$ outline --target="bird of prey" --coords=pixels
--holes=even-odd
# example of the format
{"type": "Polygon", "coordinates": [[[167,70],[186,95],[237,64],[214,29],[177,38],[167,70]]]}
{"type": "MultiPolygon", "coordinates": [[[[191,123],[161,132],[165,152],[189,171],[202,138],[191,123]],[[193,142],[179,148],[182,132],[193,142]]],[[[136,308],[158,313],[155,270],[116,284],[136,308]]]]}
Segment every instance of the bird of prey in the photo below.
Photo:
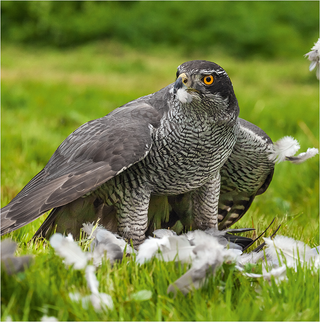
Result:
{"type": "Polygon", "coordinates": [[[301,162],[318,152],[314,148],[296,157],[291,156],[300,148],[295,140],[287,137],[274,144],[266,133],[256,126],[238,117],[239,107],[229,77],[221,67],[214,63],[206,61],[191,61],[178,66],[176,82],[157,92],[126,104],[102,118],[86,123],[70,135],[59,147],[43,170],[31,180],[23,190],[1,211],[1,234],[7,233],[29,223],[48,210],[53,209],[34,237],[50,237],[54,231],[73,235],[77,239],[83,223],[97,221],[108,230],[131,240],[137,246],[156,229],[169,227],[178,233],[191,229],[228,228],[245,214],[256,195],[262,194],[270,184],[276,161],[288,160],[295,163],[301,162]]]}
{"type": "Polygon", "coordinates": [[[148,226],[148,212],[151,196],[159,197],[184,194],[191,191],[193,223],[197,229],[218,228],[218,205],[220,190],[220,170],[232,151],[237,139],[239,106],[230,80],[223,68],[212,62],[201,60],[196,60],[183,63],[178,67],[176,81],[157,92],[137,99],[116,109],[104,117],[85,123],[66,138],[54,153],[47,164],[21,191],[10,203],[1,210],[1,235],[6,234],[27,224],[53,208],[42,230],[49,228],[57,217],[67,214],[70,221],[89,222],[88,217],[102,210],[104,205],[115,208],[116,230],[122,236],[131,240],[136,247],[144,241],[148,226]]]}

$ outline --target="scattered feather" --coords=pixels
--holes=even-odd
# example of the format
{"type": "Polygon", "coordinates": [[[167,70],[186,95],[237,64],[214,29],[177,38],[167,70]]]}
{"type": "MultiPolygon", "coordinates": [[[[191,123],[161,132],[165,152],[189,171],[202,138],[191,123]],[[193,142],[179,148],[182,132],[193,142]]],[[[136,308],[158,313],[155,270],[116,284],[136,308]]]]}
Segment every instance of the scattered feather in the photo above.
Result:
{"type": "Polygon", "coordinates": [[[116,234],[115,234],[100,226],[94,226],[93,223],[83,224],[83,230],[92,240],[91,246],[92,256],[94,260],[94,265],[97,266],[101,265],[102,259],[105,258],[109,259],[112,265],[115,261],[121,261],[123,257],[123,252],[126,251],[126,253],[131,254],[135,252],[133,248],[128,244],[127,244],[123,238],[116,234]]]}
{"type": "Polygon", "coordinates": [[[85,296],[81,296],[80,293],[69,293],[69,295],[70,299],[74,302],[81,302],[82,307],[87,310],[89,309],[89,305],[91,302],[92,306],[98,311],[102,311],[100,310],[105,309],[113,310],[114,306],[113,301],[110,295],[103,293],[93,294],[85,296]]]}
{"type": "Polygon", "coordinates": [[[172,236],[176,236],[177,235],[175,231],[167,229],[158,229],[154,231],[153,230],[153,235],[157,238],[162,238],[166,236],[168,237],[172,236]]]}
{"type": "Polygon", "coordinates": [[[312,248],[312,251],[315,252],[313,253],[317,255],[320,254],[320,246],[319,246],[312,248]]]}
{"type": "Polygon", "coordinates": [[[285,136],[273,144],[273,150],[271,154],[269,155],[269,159],[278,163],[286,160],[286,157],[290,157],[294,155],[300,148],[300,146],[297,140],[289,136],[285,136]]]}
{"type": "Polygon", "coordinates": [[[17,244],[9,239],[6,239],[0,242],[1,250],[1,263],[8,275],[11,275],[18,272],[22,271],[26,268],[31,264],[32,256],[28,255],[17,257],[14,256],[17,246],[17,244]]]}
{"type": "Polygon", "coordinates": [[[309,70],[311,71],[315,68],[317,67],[316,75],[319,80],[320,76],[320,72],[319,68],[320,58],[320,37],[318,40],[311,49],[311,51],[304,55],[306,56],[311,63],[310,62],[309,70]]]}
{"type": "Polygon", "coordinates": [[[105,293],[100,293],[98,294],[91,294],[90,297],[91,302],[93,306],[96,310],[106,309],[113,310],[114,308],[114,306],[113,301],[111,296],[105,293]]]}
{"type": "Polygon", "coordinates": [[[86,267],[85,274],[89,289],[91,290],[91,293],[95,294],[99,294],[98,287],[99,287],[99,283],[96,277],[95,272],[95,267],[91,265],[89,265],[86,267]]]}
{"type": "Polygon", "coordinates": [[[73,265],[73,269],[82,269],[86,267],[88,258],[78,245],[78,244],[69,238],[63,237],[61,234],[57,233],[52,235],[50,239],[50,243],[51,245],[59,256],[64,258],[65,265],[73,265]]]}
{"type": "Polygon", "coordinates": [[[296,270],[298,262],[305,263],[309,266],[314,263],[319,269],[320,255],[315,253],[309,246],[302,242],[289,237],[277,235],[272,241],[270,238],[263,238],[267,246],[265,252],[271,259],[273,263],[281,265],[285,263],[289,267],[294,267],[296,270]]]}
{"type": "Polygon", "coordinates": [[[306,161],[308,159],[313,157],[319,153],[318,149],[314,148],[308,148],[306,152],[301,153],[297,156],[286,157],[286,160],[291,162],[292,163],[299,164],[306,161]]]}
{"type": "Polygon", "coordinates": [[[216,269],[221,266],[224,261],[235,261],[237,257],[241,255],[242,250],[228,249],[220,242],[218,237],[212,236],[203,231],[197,230],[188,236],[192,236],[192,242],[194,243],[192,263],[192,268],[167,288],[167,293],[173,292],[175,294],[178,289],[184,294],[190,292],[193,288],[198,289],[205,281],[205,279],[208,274],[215,274],[216,269]]]}
{"type": "Polygon", "coordinates": [[[179,261],[183,263],[187,263],[191,262],[193,257],[194,257],[194,253],[193,252],[194,246],[190,245],[190,243],[185,235],[180,235],[182,236],[174,236],[168,237],[168,243],[164,245],[162,245],[160,249],[161,253],[157,252],[154,256],[167,262],[175,260],[175,261],[179,261]]]}
{"type": "Polygon", "coordinates": [[[139,264],[143,264],[145,262],[149,260],[160,250],[162,246],[169,246],[169,237],[166,236],[160,239],[150,237],[147,239],[140,245],[138,254],[137,255],[136,260],[139,264]]]}
{"type": "Polygon", "coordinates": [[[111,265],[116,261],[121,261],[123,258],[123,252],[121,248],[117,245],[113,243],[99,243],[94,249],[92,255],[93,260],[93,264],[97,267],[101,265],[103,259],[105,258],[109,260],[111,265]]]}
{"type": "Polygon", "coordinates": [[[254,278],[258,278],[262,277],[266,280],[270,282],[272,277],[278,282],[283,280],[287,280],[286,271],[286,267],[287,266],[283,265],[282,266],[271,269],[270,272],[266,272],[266,271],[262,274],[247,273],[243,273],[243,275],[249,277],[254,278]]]}
{"type": "Polygon", "coordinates": [[[252,264],[254,265],[258,263],[259,261],[263,259],[265,255],[263,251],[259,251],[261,252],[255,252],[245,253],[238,257],[237,260],[237,268],[240,270],[238,267],[243,267],[248,264],[252,264]]]}

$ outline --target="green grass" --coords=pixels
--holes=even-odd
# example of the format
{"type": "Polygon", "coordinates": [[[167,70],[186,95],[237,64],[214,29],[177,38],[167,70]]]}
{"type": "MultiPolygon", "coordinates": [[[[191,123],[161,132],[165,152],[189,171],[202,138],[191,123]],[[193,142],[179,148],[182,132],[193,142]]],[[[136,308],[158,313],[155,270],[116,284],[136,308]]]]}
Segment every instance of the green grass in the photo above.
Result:
{"type": "MultiPolygon", "coordinates": [[[[115,108],[133,99],[156,91],[174,81],[176,67],[184,61],[194,59],[206,59],[215,61],[227,71],[233,83],[240,107],[240,116],[262,128],[275,141],[286,135],[291,135],[300,141],[302,151],[319,145],[318,83],[314,74],[308,71],[308,62],[302,57],[285,60],[236,60],[220,52],[192,56],[163,48],[156,48],[143,53],[115,43],[98,42],[94,44],[61,51],[43,48],[9,46],[2,44],[2,116],[1,139],[2,148],[1,205],[5,206],[46,163],[57,147],[69,134],[86,121],[103,116],[115,108]]],[[[220,270],[215,278],[209,279],[207,286],[184,297],[180,294],[174,299],[166,294],[167,286],[183,274],[188,268],[153,260],[149,264],[138,266],[134,261],[129,259],[112,267],[106,262],[97,272],[101,291],[111,295],[115,304],[115,311],[96,313],[93,309],[85,310],[68,299],[68,293],[77,291],[83,294],[89,294],[82,272],[67,269],[46,243],[27,243],[46,217],[42,217],[7,236],[20,243],[16,255],[35,254],[34,263],[27,271],[9,277],[4,272],[1,283],[2,320],[9,314],[14,320],[39,320],[44,314],[53,315],[62,320],[319,320],[319,273],[313,274],[308,270],[300,269],[296,274],[292,269],[288,270],[288,282],[284,282],[278,287],[262,280],[252,281],[227,266],[220,270]],[[152,290],[152,299],[142,302],[126,301],[129,295],[143,289],[152,290]]],[[[282,163],[276,166],[274,178],[267,192],[256,199],[248,212],[235,226],[240,227],[254,227],[261,232],[275,216],[277,221],[269,234],[281,223],[280,234],[299,239],[313,247],[319,244],[319,173],[318,156],[300,165],[282,163]]]]}

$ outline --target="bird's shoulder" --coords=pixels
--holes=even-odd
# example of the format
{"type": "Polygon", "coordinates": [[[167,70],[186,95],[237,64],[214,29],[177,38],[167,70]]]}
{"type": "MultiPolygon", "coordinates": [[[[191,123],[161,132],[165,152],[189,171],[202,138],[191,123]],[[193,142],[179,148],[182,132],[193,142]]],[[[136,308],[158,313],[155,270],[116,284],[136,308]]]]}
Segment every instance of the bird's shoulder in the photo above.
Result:
{"type": "Polygon", "coordinates": [[[48,178],[57,177],[75,171],[79,172],[94,167],[96,163],[108,164],[112,164],[116,173],[121,169],[130,165],[144,158],[150,149],[152,144],[151,137],[151,131],[159,126],[162,118],[169,108],[169,99],[168,94],[170,85],[157,92],[143,97],[142,97],[127,103],[117,108],[105,116],[89,121],[78,128],[73,132],[62,142],[48,162],[45,168],[48,178]]]}

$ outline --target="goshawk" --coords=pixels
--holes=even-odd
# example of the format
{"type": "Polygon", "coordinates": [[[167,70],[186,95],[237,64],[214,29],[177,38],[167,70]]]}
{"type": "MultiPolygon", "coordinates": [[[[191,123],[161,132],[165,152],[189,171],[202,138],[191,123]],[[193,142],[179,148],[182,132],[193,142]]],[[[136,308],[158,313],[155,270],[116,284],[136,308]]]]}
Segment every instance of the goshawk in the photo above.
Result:
{"type": "Polygon", "coordinates": [[[155,93],[145,96],[121,106],[104,117],[86,123],[70,134],[55,152],[43,170],[39,172],[1,212],[1,235],[10,232],[34,220],[44,213],[53,208],[49,221],[53,222],[55,217],[65,213],[76,221],[90,221],[90,217],[102,209],[101,205],[113,206],[115,210],[117,232],[124,237],[132,240],[135,247],[144,241],[148,226],[148,210],[151,197],[178,195],[192,191],[192,212],[194,226],[201,229],[218,227],[218,205],[220,190],[220,170],[233,150],[239,129],[238,117],[239,111],[238,103],[230,80],[223,68],[212,62],[201,60],[185,62],[178,67],[176,82],[155,93]]]}

